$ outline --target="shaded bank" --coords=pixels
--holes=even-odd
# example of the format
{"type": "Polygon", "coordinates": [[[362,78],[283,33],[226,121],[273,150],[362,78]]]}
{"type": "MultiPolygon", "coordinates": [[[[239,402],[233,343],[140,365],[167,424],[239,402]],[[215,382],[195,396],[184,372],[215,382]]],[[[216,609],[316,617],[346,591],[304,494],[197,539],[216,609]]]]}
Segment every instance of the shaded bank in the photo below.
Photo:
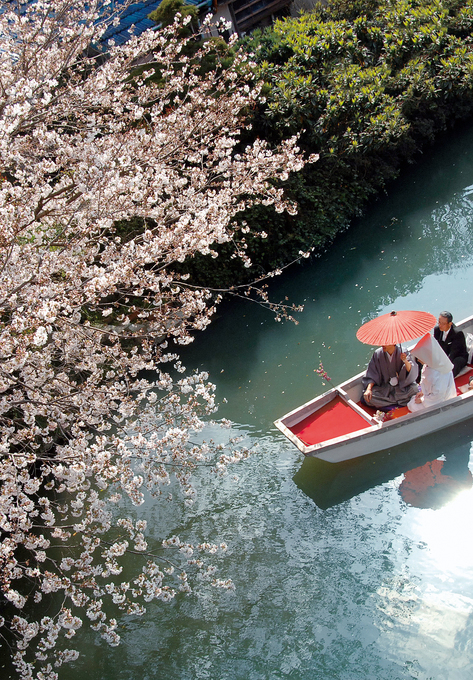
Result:
{"type": "Polygon", "coordinates": [[[473,8],[450,0],[372,1],[368,3],[334,2],[325,7],[317,7],[312,13],[276,22],[273,28],[256,32],[242,43],[256,63],[256,75],[265,82],[265,103],[248,112],[253,127],[248,140],[258,135],[272,144],[292,134],[301,134],[301,145],[307,152],[321,155],[318,161],[291,175],[285,185],[288,196],[299,204],[298,215],[279,213],[260,205],[241,216],[255,232],[267,232],[268,238],[247,239],[247,251],[255,265],[247,271],[237,261],[228,259],[227,245],[220,248],[226,266],[215,267],[215,261],[198,255],[190,265],[195,280],[208,285],[226,286],[249,280],[293,260],[302,251],[314,248],[317,253],[323,252],[336,235],[350,226],[409,163],[420,160],[422,151],[429,154],[442,132],[471,117],[473,109],[473,8]]]}

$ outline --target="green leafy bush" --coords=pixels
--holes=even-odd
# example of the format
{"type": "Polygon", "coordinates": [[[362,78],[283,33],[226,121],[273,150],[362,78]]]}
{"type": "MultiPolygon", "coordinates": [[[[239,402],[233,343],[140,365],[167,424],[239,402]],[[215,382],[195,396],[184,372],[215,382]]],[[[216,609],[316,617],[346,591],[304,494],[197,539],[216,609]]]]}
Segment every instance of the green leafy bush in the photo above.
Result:
{"type": "Polygon", "coordinates": [[[457,120],[471,115],[473,108],[473,3],[454,0],[373,0],[364,3],[334,0],[325,7],[320,6],[311,13],[278,21],[271,29],[256,32],[241,42],[256,63],[256,76],[265,81],[266,102],[252,112],[253,134],[275,143],[294,133],[301,133],[301,144],[307,152],[320,154],[319,162],[309,165],[286,182],[286,191],[299,205],[298,216],[280,215],[261,206],[243,217],[256,232],[263,228],[270,235],[267,240],[248,240],[248,251],[256,265],[248,276],[292,260],[299,251],[314,247],[319,251],[362,210],[400,171],[404,163],[413,161],[423,148],[434,141],[436,135],[457,120]]]}

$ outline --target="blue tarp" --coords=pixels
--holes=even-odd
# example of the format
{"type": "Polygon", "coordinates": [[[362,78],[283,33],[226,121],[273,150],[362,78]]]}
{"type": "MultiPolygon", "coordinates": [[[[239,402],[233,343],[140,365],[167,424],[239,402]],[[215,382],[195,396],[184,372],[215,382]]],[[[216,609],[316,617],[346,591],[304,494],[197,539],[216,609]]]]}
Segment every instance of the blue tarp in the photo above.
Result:
{"type": "MultiPolygon", "coordinates": [[[[117,45],[124,44],[131,36],[130,29],[134,25],[133,34],[138,35],[148,29],[156,27],[156,23],[149,19],[148,15],[156,9],[160,4],[162,0],[144,0],[132,4],[126,8],[120,13],[120,7],[124,4],[124,0],[116,0],[112,3],[111,8],[115,10],[119,13],[119,22],[117,26],[110,25],[102,38],[102,42],[106,42],[112,38],[117,45]]],[[[199,8],[211,7],[211,0],[186,0],[186,4],[193,5],[199,8]]],[[[28,4],[33,4],[36,0],[29,0],[28,4]]],[[[108,5],[106,10],[110,9],[110,5],[108,5]]],[[[12,0],[5,0],[8,2],[12,0]]]]}
{"type": "MultiPolygon", "coordinates": [[[[131,4],[120,16],[120,21],[119,25],[109,27],[102,38],[102,42],[112,39],[118,44],[123,44],[131,37],[130,28],[134,25],[134,35],[138,35],[148,29],[156,26],[156,23],[148,19],[148,15],[156,9],[160,4],[162,0],[143,0],[142,2],[131,4]]],[[[200,8],[211,6],[211,0],[186,0],[186,4],[193,5],[200,8]]],[[[114,4],[117,10],[122,2],[117,0],[114,4]]]]}
{"type": "MultiPolygon", "coordinates": [[[[134,25],[133,34],[138,35],[148,29],[156,26],[155,22],[148,19],[148,15],[159,6],[161,0],[142,0],[144,1],[128,6],[120,16],[120,23],[116,26],[110,26],[105,33],[102,39],[103,43],[110,39],[114,40],[116,44],[123,44],[131,37],[130,28],[134,25]]],[[[121,2],[116,2],[115,5],[118,9],[121,2]]]]}

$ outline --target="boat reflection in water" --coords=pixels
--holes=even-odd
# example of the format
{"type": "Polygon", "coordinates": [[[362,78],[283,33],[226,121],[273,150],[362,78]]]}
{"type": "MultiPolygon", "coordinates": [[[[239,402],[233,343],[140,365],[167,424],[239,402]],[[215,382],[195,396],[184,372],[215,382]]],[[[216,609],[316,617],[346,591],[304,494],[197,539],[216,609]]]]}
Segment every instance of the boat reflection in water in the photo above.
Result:
{"type": "MultiPolygon", "coordinates": [[[[448,456],[430,461],[421,466],[406,472],[399,488],[399,492],[405,502],[409,505],[420,508],[438,509],[454,498],[458,492],[473,487],[473,478],[471,472],[464,464],[464,457],[449,452],[448,456]]],[[[469,458],[469,449],[465,451],[469,458]]]]}
{"type": "Polygon", "coordinates": [[[323,510],[343,502],[369,489],[391,480],[403,474],[404,478],[399,487],[399,493],[406,503],[415,507],[438,509],[451,500],[461,491],[473,487],[473,477],[469,468],[473,469],[473,456],[470,464],[473,435],[473,419],[452,427],[385,451],[338,463],[331,463],[312,457],[305,457],[302,466],[293,478],[294,483],[323,510]]]}

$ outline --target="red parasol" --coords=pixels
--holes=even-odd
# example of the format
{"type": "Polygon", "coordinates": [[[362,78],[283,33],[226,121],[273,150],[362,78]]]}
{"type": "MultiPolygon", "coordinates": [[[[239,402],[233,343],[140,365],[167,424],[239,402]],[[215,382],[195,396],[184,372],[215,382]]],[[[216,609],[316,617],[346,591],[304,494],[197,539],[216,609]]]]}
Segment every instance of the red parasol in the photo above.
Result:
{"type": "Polygon", "coordinates": [[[357,332],[356,336],[362,343],[379,346],[388,345],[393,345],[415,339],[422,336],[431,330],[435,325],[437,321],[436,317],[429,313],[421,311],[393,311],[387,314],[382,315],[363,324],[357,332]]]}

